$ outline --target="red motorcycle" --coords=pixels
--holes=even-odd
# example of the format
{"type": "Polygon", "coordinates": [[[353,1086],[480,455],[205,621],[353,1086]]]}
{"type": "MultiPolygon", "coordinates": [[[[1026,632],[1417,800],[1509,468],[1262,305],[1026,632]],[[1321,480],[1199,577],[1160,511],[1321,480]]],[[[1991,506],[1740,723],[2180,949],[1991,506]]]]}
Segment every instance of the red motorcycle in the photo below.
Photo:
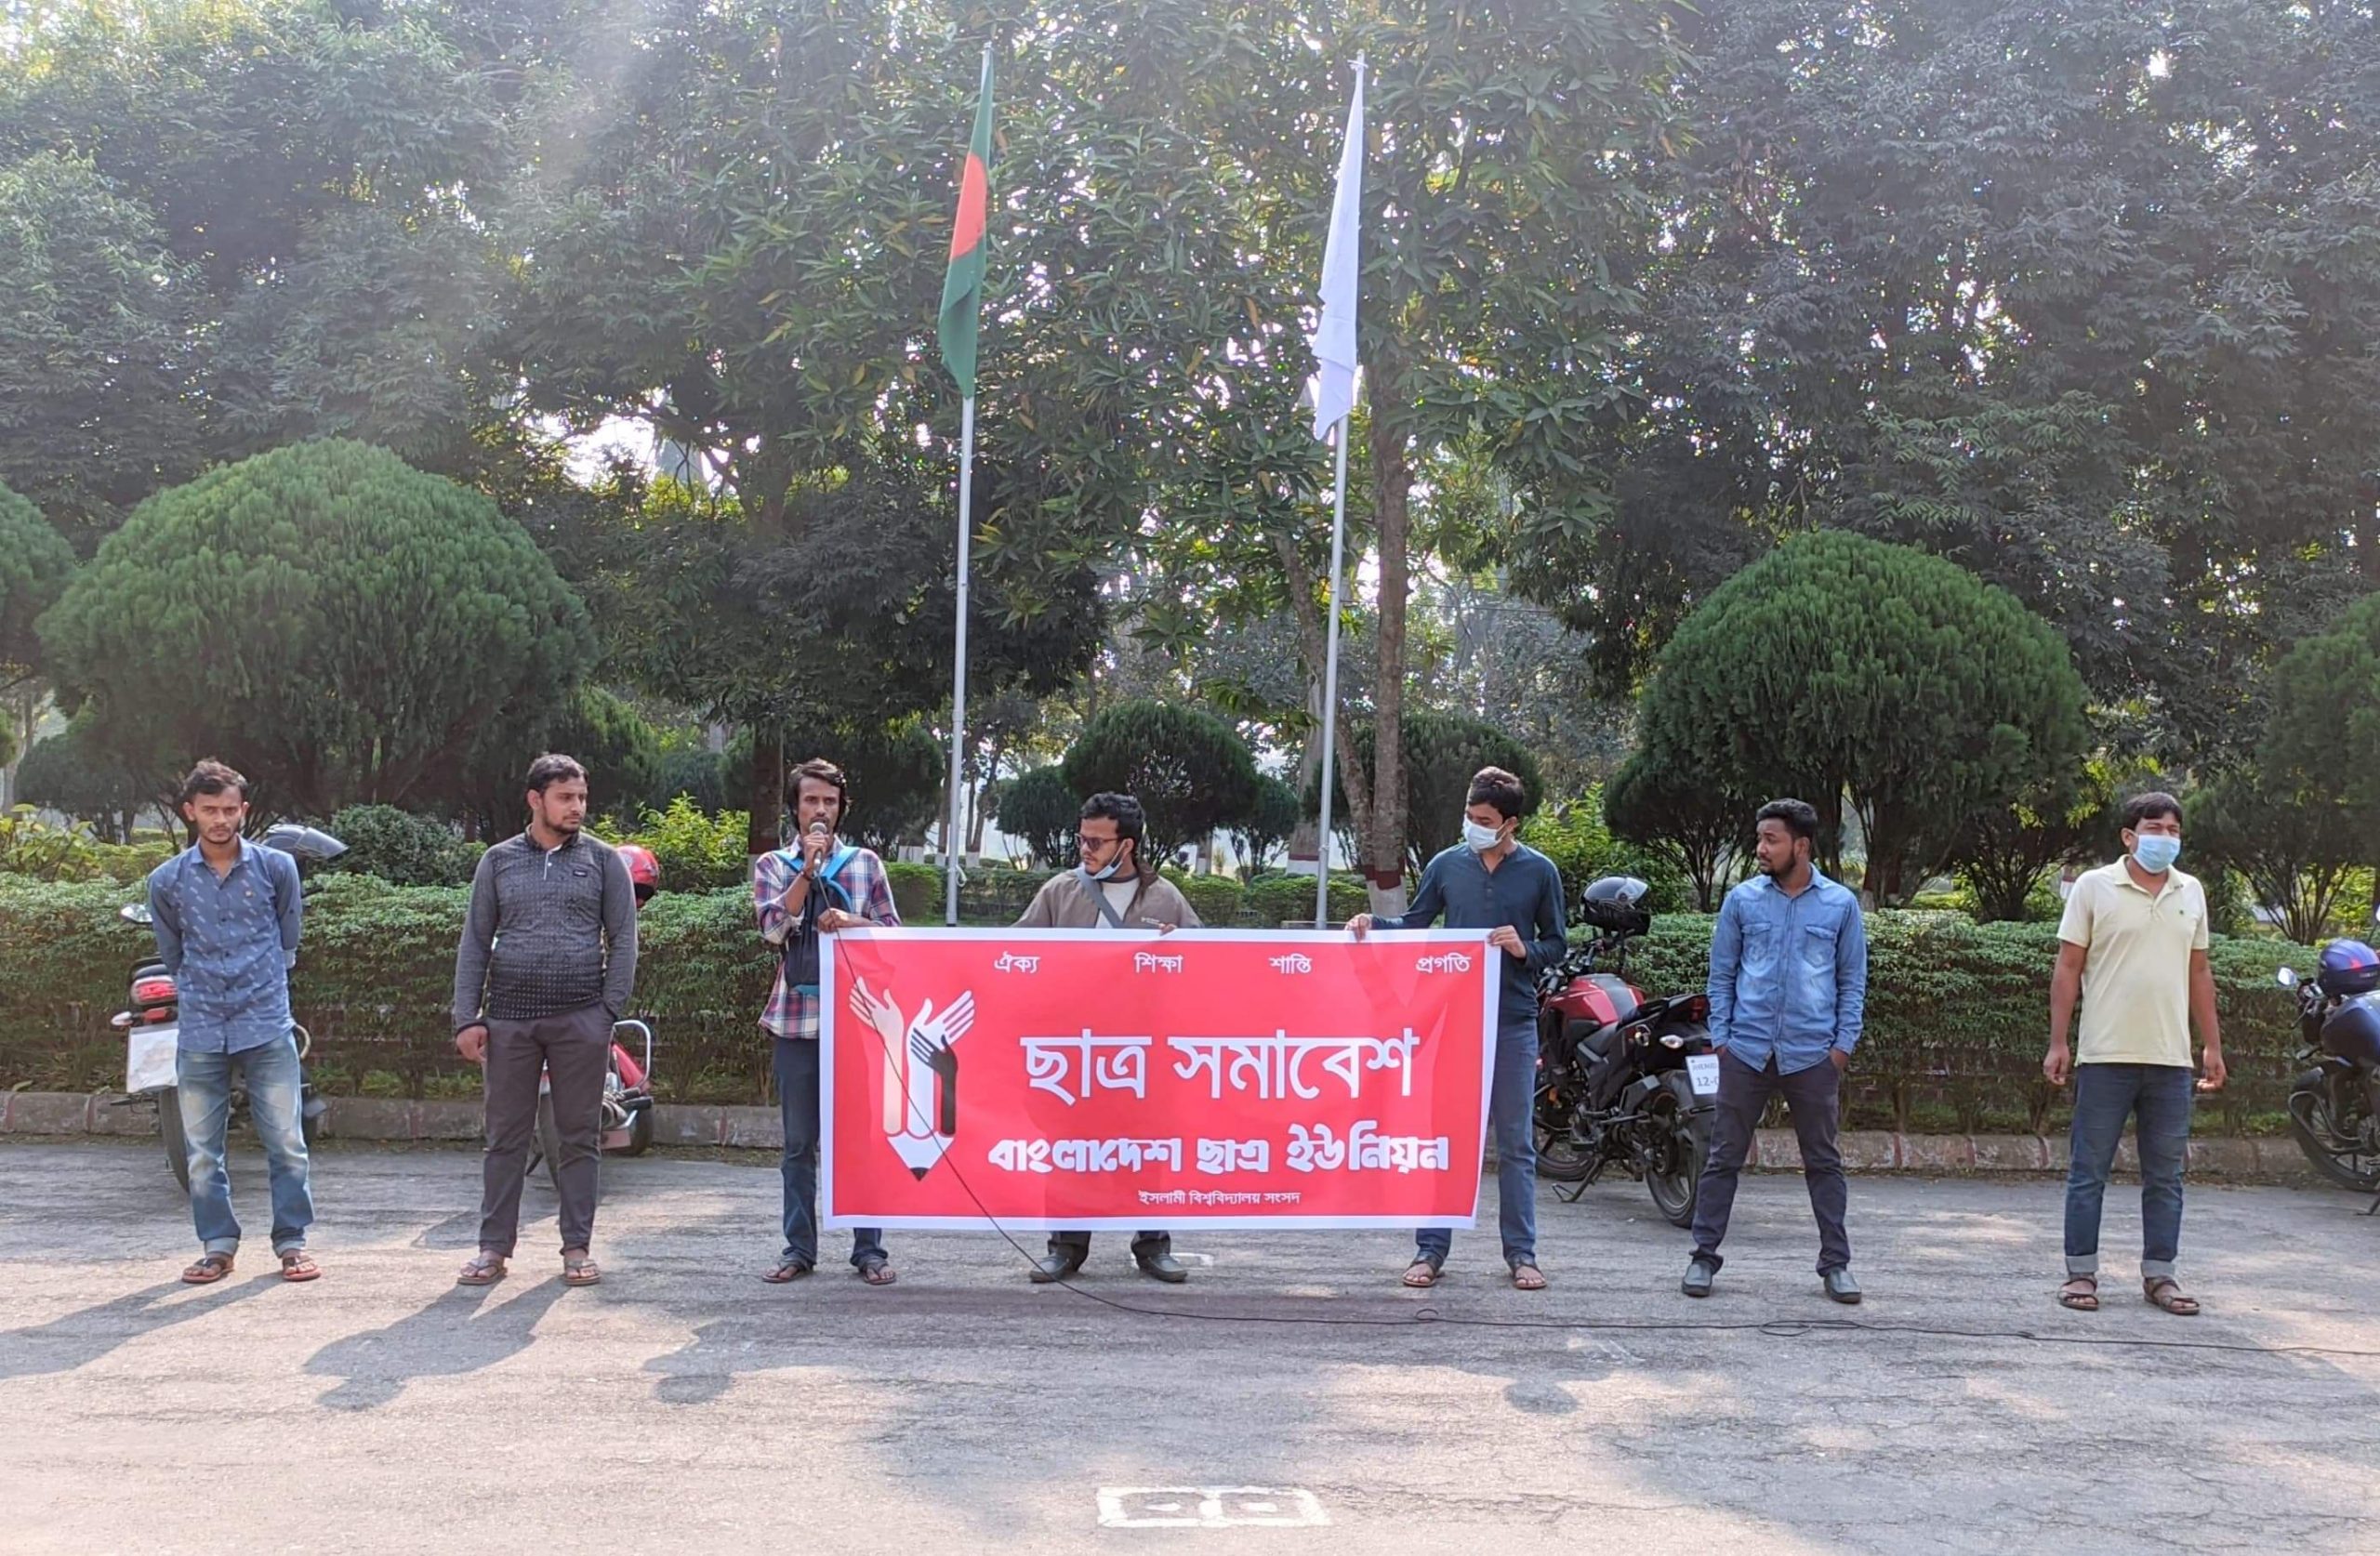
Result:
{"type": "Polygon", "coordinates": [[[1624,979],[1628,941],[1649,932],[1646,883],[1633,877],[1608,877],[1591,884],[1584,895],[1579,917],[1598,932],[1592,943],[1540,976],[1540,1057],[1534,1118],[1540,1176],[1574,1186],[1564,1197],[1571,1203],[1614,1165],[1645,1182],[1660,1215],[1678,1227],[1689,1225],[1707,1154],[1718,1082],[1718,1062],[1708,1030],[1709,998],[1701,992],[1652,997],[1624,979]]]}

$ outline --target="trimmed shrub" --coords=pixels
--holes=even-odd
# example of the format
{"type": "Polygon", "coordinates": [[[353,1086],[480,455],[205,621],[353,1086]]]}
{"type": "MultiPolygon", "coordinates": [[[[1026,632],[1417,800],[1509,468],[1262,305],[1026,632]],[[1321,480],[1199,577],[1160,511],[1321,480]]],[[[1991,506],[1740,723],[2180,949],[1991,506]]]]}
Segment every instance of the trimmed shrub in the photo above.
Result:
{"type": "MultiPolygon", "coordinates": [[[[1871,952],[1868,1030],[1845,1085],[1851,1127],[2057,1133],[2064,1127],[2067,1095],[2043,1085],[2038,1074],[2056,938],[2049,925],[1975,924],[1956,915],[1883,913],[1869,919],[1871,952]]],[[[472,1094],[477,1075],[453,1053],[446,1014],[465,891],[455,888],[397,888],[366,876],[324,876],[310,888],[307,930],[292,989],[298,1014],[316,1037],[317,1083],[331,1091],[417,1097],[472,1094]]],[[[115,916],[128,890],[113,883],[42,883],[0,877],[0,1086],[100,1091],[122,1084],[123,1039],[106,1025],[150,937],[115,916]]],[[[665,893],[643,911],[635,1012],[655,1027],[657,1092],[676,1101],[758,1101],[767,1094],[768,1048],[756,1024],[775,965],[758,937],[746,890],[665,893]]],[[[2294,1003],[2271,984],[2278,965],[2310,969],[2311,953],[2268,938],[2225,939],[2212,952],[2232,1084],[2199,1105],[2202,1128],[2246,1132],[2275,1127],[2294,1067],[2294,1003]]],[[[1710,917],[1665,916],[1630,959],[1630,980],[1659,993],[1704,984],[1710,917]]],[[[1312,910],[1312,878],[1272,875],[1247,885],[1241,919],[1251,924],[1305,917],[1312,910]]],[[[972,922],[1008,923],[1045,876],[985,871],[1010,898],[972,922]]],[[[1334,917],[1363,910],[1361,885],[1333,877],[1334,917]]],[[[909,884],[923,885],[928,866],[901,866],[909,884]]]]}

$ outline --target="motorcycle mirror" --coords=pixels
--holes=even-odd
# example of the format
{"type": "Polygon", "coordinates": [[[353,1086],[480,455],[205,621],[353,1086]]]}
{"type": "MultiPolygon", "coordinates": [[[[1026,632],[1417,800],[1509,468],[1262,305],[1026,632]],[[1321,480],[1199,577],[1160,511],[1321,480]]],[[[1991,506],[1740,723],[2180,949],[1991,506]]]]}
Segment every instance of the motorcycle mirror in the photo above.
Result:
{"type": "Polygon", "coordinates": [[[2294,989],[2298,986],[2300,980],[2294,968],[2283,966],[2278,969],[2275,976],[2277,983],[2283,989],[2294,989]]]}
{"type": "Polygon", "coordinates": [[[298,859],[318,863],[336,858],[347,851],[347,845],[332,835],[312,827],[291,823],[280,823],[268,828],[259,840],[264,845],[290,854],[298,859]]]}
{"type": "Polygon", "coordinates": [[[146,926],[152,924],[152,915],[149,905],[143,902],[123,903],[119,910],[119,916],[127,922],[146,926]]]}

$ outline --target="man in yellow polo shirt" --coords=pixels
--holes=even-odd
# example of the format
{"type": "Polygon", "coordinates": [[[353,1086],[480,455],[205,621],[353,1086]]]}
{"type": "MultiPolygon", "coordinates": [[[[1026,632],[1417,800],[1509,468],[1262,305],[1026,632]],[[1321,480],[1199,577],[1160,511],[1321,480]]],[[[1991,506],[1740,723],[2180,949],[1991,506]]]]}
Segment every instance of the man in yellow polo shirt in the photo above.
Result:
{"type": "Polygon", "coordinates": [[[2182,810],[2171,795],[2149,792],[2126,802],[2123,811],[2124,859],[2078,877],[2065,905],[2051,996],[2051,1036],[2043,1074],[2055,1086],[2076,1083],[2065,1221],[2066,1281],[2058,1300],[2076,1312],[2097,1310],[2098,1240],[2104,1194],[2127,1116],[2135,1122],[2143,1186],[2144,1291],[2148,1300],[2171,1314],[2195,1315],[2201,1305],[2179,1287],[2175,1272],[2183,1207],[2183,1175],[2192,1098],[2189,1023],[2195,1018],[2203,1040],[2204,1092],[2220,1088],[2226,1077],[2208,952],[2208,907],[2201,882],[2173,867],[2181,847],[2182,810]],[[2077,1050],[2067,1040],[2079,995],[2082,1007],[2077,1050]]]}

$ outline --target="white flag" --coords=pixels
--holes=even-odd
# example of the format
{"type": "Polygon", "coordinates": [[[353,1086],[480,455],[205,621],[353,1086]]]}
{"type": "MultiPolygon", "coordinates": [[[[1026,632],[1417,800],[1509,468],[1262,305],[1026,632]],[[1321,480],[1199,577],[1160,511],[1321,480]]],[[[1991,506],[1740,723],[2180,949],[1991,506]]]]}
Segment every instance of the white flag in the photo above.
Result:
{"type": "Polygon", "coordinates": [[[1319,366],[1316,387],[1314,432],[1316,439],[1327,439],[1330,429],[1354,408],[1357,365],[1356,316],[1360,272],[1359,239],[1364,139],[1363,114],[1364,61],[1359,57],[1325,254],[1320,293],[1322,307],[1318,324],[1309,342],[1319,366]]]}

